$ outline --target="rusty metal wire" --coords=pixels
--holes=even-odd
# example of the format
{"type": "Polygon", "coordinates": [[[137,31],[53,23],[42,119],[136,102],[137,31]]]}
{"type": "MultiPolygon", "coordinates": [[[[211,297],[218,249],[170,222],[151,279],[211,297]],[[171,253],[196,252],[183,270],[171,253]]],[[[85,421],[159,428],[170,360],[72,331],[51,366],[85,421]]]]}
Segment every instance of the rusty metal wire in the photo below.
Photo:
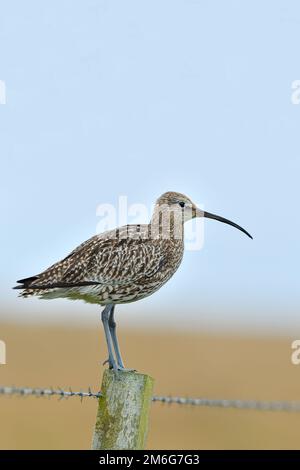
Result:
{"type": "MultiPolygon", "coordinates": [[[[266,411],[277,411],[300,412],[300,402],[286,401],[268,401],[229,399],[217,399],[197,398],[166,396],[153,396],[151,400],[155,403],[160,402],[160,403],[206,407],[212,407],[229,408],[255,410],[266,411]]],[[[74,391],[70,388],[65,390],[59,387],[55,389],[51,387],[47,389],[43,388],[35,388],[8,386],[0,386],[0,395],[6,395],[11,396],[15,395],[22,396],[49,397],[56,396],[60,399],[74,397],[78,397],[82,400],[85,398],[98,398],[101,396],[101,392],[92,392],[90,388],[86,391],[74,391]]]]}

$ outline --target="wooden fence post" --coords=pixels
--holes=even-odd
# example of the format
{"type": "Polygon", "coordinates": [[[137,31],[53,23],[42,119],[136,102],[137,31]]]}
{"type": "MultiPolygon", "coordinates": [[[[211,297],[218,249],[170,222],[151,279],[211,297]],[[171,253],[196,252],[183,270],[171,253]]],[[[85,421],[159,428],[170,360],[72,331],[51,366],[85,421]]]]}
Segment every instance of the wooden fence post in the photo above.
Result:
{"type": "Polygon", "coordinates": [[[147,436],[149,415],[154,381],[150,376],[145,375],[134,372],[121,372],[117,373],[112,370],[107,369],[104,373],[98,405],[98,411],[92,445],[92,450],[126,450],[143,449],[145,445],[147,436]]]}

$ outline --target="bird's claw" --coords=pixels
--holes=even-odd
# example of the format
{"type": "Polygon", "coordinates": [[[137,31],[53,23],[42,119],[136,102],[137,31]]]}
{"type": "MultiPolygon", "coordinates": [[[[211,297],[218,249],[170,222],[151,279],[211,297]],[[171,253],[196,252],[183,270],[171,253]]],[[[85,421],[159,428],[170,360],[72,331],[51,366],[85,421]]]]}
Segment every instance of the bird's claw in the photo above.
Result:
{"type": "Polygon", "coordinates": [[[117,364],[112,362],[108,357],[102,364],[104,366],[105,364],[109,364],[109,369],[118,372],[118,371],[123,372],[137,372],[137,370],[132,368],[126,368],[122,365],[117,364]]]}
{"type": "Polygon", "coordinates": [[[137,370],[132,368],[126,368],[118,365],[117,368],[118,371],[125,372],[137,372],[137,370]]]}

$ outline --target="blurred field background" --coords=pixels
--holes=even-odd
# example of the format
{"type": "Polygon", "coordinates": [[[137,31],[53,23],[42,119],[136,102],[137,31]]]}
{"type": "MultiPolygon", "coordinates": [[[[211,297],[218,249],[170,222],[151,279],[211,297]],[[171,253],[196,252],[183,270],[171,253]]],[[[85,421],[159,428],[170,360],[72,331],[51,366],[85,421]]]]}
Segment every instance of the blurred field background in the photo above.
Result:
{"type": "MultiPolygon", "coordinates": [[[[300,398],[300,367],[290,364],[291,338],[270,338],[230,335],[216,335],[186,332],[125,329],[121,334],[121,344],[127,365],[155,377],[155,394],[169,394],[195,397],[287,400],[300,398]]],[[[0,366],[0,384],[11,385],[72,388],[86,390],[89,385],[95,391],[99,389],[103,368],[100,364],[106,354],[101,324],[97,327],[84,326],[50,325],[41,326],[1,323],[0,335],[7,343],[7,365],[0,366]]],[[[268,412],[168,405],[152,404],[148,449],[243,449],[300,448],[299,437],[300,414],[283,412],[268,412]]],[[[82,403],[76,397],[68,399],[23,397],[0,397],[0,449],[86,449],[90,447],[97,406],[96,400],[91,398],[84,399],[82,403]]]]}

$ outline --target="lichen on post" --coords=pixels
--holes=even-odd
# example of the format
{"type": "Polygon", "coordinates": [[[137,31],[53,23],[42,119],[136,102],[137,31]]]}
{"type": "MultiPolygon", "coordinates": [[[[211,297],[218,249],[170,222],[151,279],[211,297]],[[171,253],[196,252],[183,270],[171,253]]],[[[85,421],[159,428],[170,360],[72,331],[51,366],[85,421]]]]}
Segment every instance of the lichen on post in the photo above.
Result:
{"type": "Polygon", "coordinates": [[[92,450],[127,450],[144,449],[146,441],[148,429],[148,422],[152,396],[153,386],[154,380],[149,376],[132,372],[116,372],[112,370],[105,370],[103,377],[101,393],[98,404],[98,410],[92,446],[92,450]]]}

